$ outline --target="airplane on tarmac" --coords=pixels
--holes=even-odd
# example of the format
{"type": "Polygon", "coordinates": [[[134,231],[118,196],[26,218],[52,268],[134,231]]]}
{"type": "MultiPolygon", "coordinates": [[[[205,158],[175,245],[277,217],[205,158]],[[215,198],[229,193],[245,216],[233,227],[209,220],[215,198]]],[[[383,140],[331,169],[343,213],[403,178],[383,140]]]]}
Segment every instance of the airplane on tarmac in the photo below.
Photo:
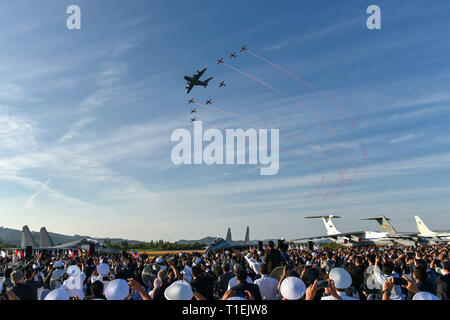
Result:
{"type": "Polygon", "coordinates": [[[416,224],[419,233],[418,235],[423,238],[427,239],[431,242],[438,243],[444,242],[445,243],[449,243],[450,241],[450,232],[449,230],[441,231],[433,231],[428,228],[423,222],[420,218],[419,216],[415,216],[416,224]]]}
{"type": "Polygon", "coordinates": [[[321,218],[327,231],[327,235],[308,237],[291,240],[292,241],[297,241],[319,239],[328,239],[338,244],[345,246],[382,246],[399,244],[410,245],[415,244],[415,239],[410,236],[396,235],[392,235],[388,232],[359,231],[347,232],[340,232],[335,226],[332,219],[336,218],[340,218],[340,216],[329,215],[327,216],[310,216],[304,218],[311,219],[321,218]]]}

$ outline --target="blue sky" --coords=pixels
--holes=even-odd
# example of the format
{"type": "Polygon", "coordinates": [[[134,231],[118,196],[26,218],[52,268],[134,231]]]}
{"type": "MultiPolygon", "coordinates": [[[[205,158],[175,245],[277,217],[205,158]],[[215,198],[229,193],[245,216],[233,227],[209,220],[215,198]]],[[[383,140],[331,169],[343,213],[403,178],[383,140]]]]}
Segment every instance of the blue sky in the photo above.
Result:
{"type": "Polygon", "coordinates": [[[225,237],[227,227],[231,227],[235,239],[243,238],[246,226],[250,226],[252,239],[283,237],[292,238],[325,233],[321,222],[304,220],[307,215],[332,214],[343,216],[336,224],[341,231],[376,230],[379,226],[360,219],[385,213],[400,231],[413,231],[416,213],[433,229],[449,229],[450,128],[450,82],[448,1],[434,1],[432,7],[425,1],[284,1],[280,3],[255,1],[105,1],[25,1],[0,3],[0,193],[1,225],[20,229],[26,223],[34,231],[45,225],[48,230],[61,233],[149,240],[197,239],[208,235],[225,237]],[[274,176],[259,176],[259,166],[173,165],[170,159],[172,130],[184,127],[192,130],[183,77],[208,66],[207,76],[215,77],[208,88],[195,88],[189,96],[199,101],[212,97],[215,108],[241,115],[237,116],[201,108],[198,117],[210,126],[221,128],[263,128],[261,121],[280,129],[280,148],[296,153],[280,152],[280,172],[274,176]],[[308,88],[281,71],[249,54],[238,52],[243,43],[253,52],[297,75],[319,90],[308,88]],[[366,9],[371,3],[381,6],[382,30],[366,29],[366,9]],[[68,30],[66,8],[72,4],[80,5],[82,14],[82,30],[68,30]],[[283,91],[283,96],[216,62],[221,56],[233,67],[248,73],[283,91]],[[305,105],[309,111],[299,109],[293,98],[305,105]],[[216,84],[223,79],[228,85],[220,90],[216,84]],[[232,51],[238,51],[237,60],[227,58],[232,51]],[[295,139],[293,135],[308,137],[306,142],[295,139]],[[342,107],[341,113],[330,100],[337,101],[342,107]],[[314,167],[308,165],[301,157],[314,163],[314,167]],[[325,182],[317,189],[323,175],[325,182]]]}

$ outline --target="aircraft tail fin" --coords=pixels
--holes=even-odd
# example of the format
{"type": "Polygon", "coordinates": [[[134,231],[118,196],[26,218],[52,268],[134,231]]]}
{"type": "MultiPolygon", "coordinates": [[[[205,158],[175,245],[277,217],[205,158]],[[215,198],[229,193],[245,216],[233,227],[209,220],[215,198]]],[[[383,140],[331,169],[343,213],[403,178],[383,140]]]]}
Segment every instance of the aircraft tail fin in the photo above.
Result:
{"type": "Polygon", "coordinates": [[[340,218],[340,216],[337,216],[330,215],[326,216],[312,216],[304,217],[308,219],[317,218],[321,218],[325,226],[327,233],[327,235],[333,235],[341,233],[341,232],[337,230],[332,220],[334,218],[340,218]]]}
{"type": "Polygon", "coordinates": [[[398,233],[397,231],[392,225],[389,221],[390,219],[386,217],[384,215],[382,216],[377,216],[379,217],[360,219],[363,220],[374,220],[378,222],[382,229],[392,235],[397,235],[398,233]]]}
{"type": "Polygon", "coordinates": [[[206,88],[209,82],[209,81],[213,79],[213,77],[207,79],[203,82],[205,83],[204,87],[206,88]]]}
{"type": "Polygon", "coordinates": [[[247,226],[245,237],[244,241],[246,245],[247,244],[250,242],[249,227],[247,226]]]}
{"type": "Polygon", "coordinates": [[[231,229],[229,227],[228,229],[226,239],[227,242],[231,243],[232,241],[231,229]]]}
{"type": "Polygon", "coordinates": [[[420,218],[419,216],[415,216],[416,224],[420,236],[436,236],[436,232],[431,231],[423,222],[420,218]]]}
{"type": "Polygon", "coordinates": [[[42,227],[40,231],[40,247],[43,248],[47,248],[55,246],[55,245],[53,241],[49,235],[45,227],[42,227]]]}
{"type": "Polygon", "coordinates": [[[31,233],[28,227],[29,226],[23,226],[22,230],[21,239],[21,246],[22,248],[26,248],[28,246],[36,247],[38,246],[31,233]]]}

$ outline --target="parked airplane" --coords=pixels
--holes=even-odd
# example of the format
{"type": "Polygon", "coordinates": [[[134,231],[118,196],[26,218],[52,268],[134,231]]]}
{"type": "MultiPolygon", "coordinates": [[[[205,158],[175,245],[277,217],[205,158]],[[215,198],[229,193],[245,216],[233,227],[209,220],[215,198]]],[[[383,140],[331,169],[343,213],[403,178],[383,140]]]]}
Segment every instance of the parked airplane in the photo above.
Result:
{"type": "Polygon", "coordinates": [[[233,244],[231,232],[231,230],[229,227],[228,229],[225,241],[223,238],[218,238],[204,250],[207,252],[216,250],[237,249],[247,249],[253,245],[250,244],[249,227],[247,226],[244,242],[243,244],[233,244]]]}
{"type": "Polygon", "coordinates": [[[428,228],[423,222],[420,218],[419,216],[415,216],[416,224],[419,233],[418,235],[423,238],[427,239],[431,242],[439,243],[440,242],[450,242],[450,231],[446,230],[447,231],[433,231],[428,228]]]}
{"type": "Polygon", "coordinates": [[[395,239],[395,242],[400,245],[409,246],[417,245],[419,243],[427,243],[426,239],[419,237],[418,233],[414,232],[398,232],[392,225],[389,221],[391,220],[383,215],[371,218],[360,219],[363,220],[373,220],[377,222],[383,230],[387,233],[389,237],[395,239]]]}
{"type": "Polygon", "coordinates": [[[118,250],[111,248],[105,246],[98,241],[93,239],[87,238],[82,239],[71,242],[58,245],[55,246],[53,241],[47,231],[45,227],[40,228],[40,241],[39,245],[38,245],[28,227],[27,225],[22,228],[21,243],[21,248],[9,248],[9,250],[18,250],[25,251],[27,247],[31,247],[33,251],[39,250],[41,252],[45,251],[74,250],[82,250],[89,251],[92,244],[96,253],[103,254],[117,254],[121,253],[118,250]]]}
{"type": "Polygon", "coordinates": [[[308,219],[321,218],[324,224],[327,231],[327,235],[318,236],[306,238],[295,239],[290,241],[297,241],[317,239],[329,239],[334,242],[341,245],[346,246],[380,246],[393,245],[398,243],[404,239],[396,237],[391,237],[389,233],[387,232],[360,231],[348,232],[344,233],[339,231],[335,226],[332,220],[334,218],[340,218],[340,216],[329,215],[327,216],[314,216],[304,217],[308,219]]]}

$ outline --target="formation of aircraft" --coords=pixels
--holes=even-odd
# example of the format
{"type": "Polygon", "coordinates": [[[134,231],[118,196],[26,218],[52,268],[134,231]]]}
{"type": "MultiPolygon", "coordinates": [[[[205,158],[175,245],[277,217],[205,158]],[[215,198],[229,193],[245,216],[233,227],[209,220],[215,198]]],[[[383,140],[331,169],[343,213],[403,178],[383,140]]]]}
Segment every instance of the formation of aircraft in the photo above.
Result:
{"type": "Polygon", "coordinates": [[[332,215],[326,216],[310,216],[305,218],[310,219],[321,218],[328,234],[324,235],[295,239],[290,241],[297,241],[319,239],[328,239],[338,244],[346,246],[376,246],[397,245],[412,246],[417,244],[446,242],[450,240],[450,232],[437,232],[431,231],[421,222],[420,218],[416,217],[417,227],[420,233],[414,232],[398,232],[389,221],[390,219],[384,216],[380,216],[372,218],[366,218],[360,220],[374,220],[379,224],[384,232],[365,231],[340,232],[335,226],[332,219],[341,217],[332,215]]]}
{"type": "Polygon", "coordinates": [[[223,80],[220,84],[219,82],[219,87],[227,86],[226,85],[224,81],[223,80]]]}
{"type": "Polygon", "coordinates": [[[200,80],[201,76],[204,74],[207,69],[208,68],[205,68],[201,71],[197,71],[197,73],[191,77],[187,76],[184,76],[184,79],[188,82],[188,86],[186,87],[187,91],[188,95],[189,94],[193,87],[196,86],[202,86],[205,88],[207,87],[208,83],[213,77],[207,79],[203,81],[200,80]]]}
{"type": "Polygon", "coordinates": [[[212,104],[212,100],[210,99],[208,99],[205,103],[205,105],[212,104]]]}

